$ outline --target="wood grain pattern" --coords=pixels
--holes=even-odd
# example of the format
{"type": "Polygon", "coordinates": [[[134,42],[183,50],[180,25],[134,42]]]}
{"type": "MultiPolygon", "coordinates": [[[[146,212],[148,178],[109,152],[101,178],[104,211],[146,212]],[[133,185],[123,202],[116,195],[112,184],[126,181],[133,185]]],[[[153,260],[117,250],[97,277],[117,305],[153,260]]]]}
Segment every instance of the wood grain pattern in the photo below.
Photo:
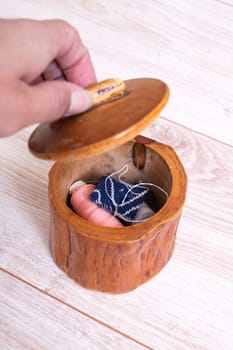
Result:
{"type": "Polygon", "coordinates": [[[224,1],[216,0],[194,1],[176,0],[171,3],[169,0],[161,1],[147,1],[146,6],[139,0],[133,2],[120,0],[109,3],[109,0],[87,1],[66,1],[40,0],[36,1],[24,0],[13,0],[9,3],[1,0],[0,17],[31,17],[36,19],[53,18],[62,18],[72,23],[80,32],[85,44],[89,47],[96,69],[99,81],[111,76],[118,77],[125,80],[137,77],[154,77],[165,81],[171,89],[171,99],[163,114],[167,118],[224,142],[232,144],[233,114],[233,102],[232,98],[233,82],[233,71],[232,67],[233,55],[233,30],[232,26],[233,10],[233,0],[224,1]]]}
{"type": "Polygon", "coordinates": [[[233,260],[232,248],[233,244],[232,229],[233,206],[231,189],[233,185],[233,153],[231,147],[197,134],[163,119],[159,118],[149,129],[145,130],[145,135],[174,146],[182,161],[189,176],[188,195],[177,235],[176,247],[173,258],[162,272],[154,279],[129,294],[115,296],[92,292],[82,288],[68,278],[54,265],[48,250],[48,229],[47,174],[52,162],[42,162],[35,159],[28,153],[26,143],[32,129],[20,132],[14,137],[0,141],[2,170],[0,174],[1,198],[1,245],[0,266],[21,277],[52,295],[108,324],[115,329],[124,332],[144,344],[155,349],[200,349],[204,350],[224,348],[231,349],[233,342],[232,328],[233,316],[232,296],[233,282],[232,264],[233,260]]]}
{"type": "MultiPolygon", "coordinates": [[[[105,152],[107,150],[114,149],[118,146],[131,140],[147,127],[159,114],[167,102],[169,95],[169,90],[166,84],[160,80],[148,78],[142,78],[138,79],[132,79],[124,82],[126,89],[126,94],[121,98],[108,103],[102,104],[87,111],[78,116],[71,118],[64,118],[58,121],[50,123],[44,123],[38,126],[32,134],[29,140],[29,148],[34,155],[42,159],[65,160],[82,159],[105,152]]],[[[101,86],[103,82],[99,82],[96,87],[101,86]]]]}
{"type": "Polygon", "coordinates": [[[50,221],[50,246],[53,257],[58,266],[81,285],[94,290],[115,293],[121,293],[130,291],[150,279],[162,269],[171,257],[174,247],[177,228],[186,193],[187,179],[183,167],[173,149],[164,144],[146,138],[138,137],[140,141],[146,143],[146,166],[141,170],[135,167],[133,162],[129,163],[135,143],[129,142],[113,150],[79,161],[56,162],[49,174],[49,199],[51,216],[50,221]],[[111,174],[122,168],[123,164],[128,164],[128,170],[122,180],[131,183],[144,182],[153,183],[162,188],[170,195],[165,199],[162,193],[152,188],[154,195],[152,209],[157,213],[148,220],[133,226],[117,228],[103,227],[92,225],[75,214],[67,205],[67,195],[70,185],[77,179],[88,181],[93,178],[98,179],[104,174],[111,174]]]}
{"type": "Polygon", "coordinates": [[[0,306],[1,319],[0,330],[1,347],[8,350],[37,349],[41,350],[50,348],[63,350],[64,349],[110,349],[144,349],[146,348],[109,329],[103,325],[98,324],[93,320],[79,313],[56,300],[23,283],[0,271],[0,279],[2,294],[0,306]]]}
{"type": "MultiPolygon", "coordinates": [[[[31,292],[30,288],[5,276],[0,286],[1,302],[0,323],[5,325],[4,333],[0,338],[0,347],[8,350],[14,336],[13,349],[22,349],[21,344],[27,345],[28,329],[32,322],[33,333],[28,340],[41,343],[41,328],[45,333],[48,343],[43,343],[45,349],[55,348],[56,334],[44,331],[43,323],[64,329],[59,339],[68,341],[64,332],[73,337],[75,329],[80,333],[89,329],[90,322],[79,315],[79,310],[96,319],[91,322],[91,328],[107,345],[107,338],[115,339],[112,333],[122,332],[153,349],[173,350],[231,350],[233,346],[233,305],[232,301],[233,279],[233,194],[233,149],[224,143],[232,144],[233,114],[232,86],[233,82],[232,58],[233,54],[233,2],[216,0],[196,1],[149,1],[145,4],[139,0],[110,2],[106,0],[92,1],[14,0],[8,1],[1,0],[0,17],[64,18],[78,28],[85,43],[90,49],[99,80],[114,76],[125,80],[137,77],[154,77],[165,81],[170,88],[171,98],[163,113],[164,119],[160,118],[145,131],[145,135],[174,147],[186,168],[189,179],[187,199],[177,234],[177,239],[173,258],[158,276],[129,294],[113,296],[89,291],[78,286],[56,267],[50,255],[48,244],[49,220],[47,194],[47,176],[52,163],[35,159],[27,151],[27,141],[33,127],[0,142],[0,213],[0,266],[49,294],[48,298],[31,292]],[[29,303],[31,312],[39,311],[33,297],[40,301],[41,310],[38,314],[41,320],[38,324],[27,309],[29,303]],[[22,316],[14,327],[13,316],[18,314],[13,310],[20,310],[22,316]],[[103,332],[99,322],[103,322],[113,329],[103,332]],[[85,322],[79,327],[70,320],[81,320],[85,322]],[[49,313],[56,308],[56,319],[49,313]],[[59,304],[51,298],[57,298],[65,304],[59,304]],[[197,134],[189,129],[193,129],[207,136],[197,134]],[[64,313],[68,326],[64,327],[64,313]],[[74,307],[76,311],[69,312],[74,307]]],[[[103,350],[105,346],[91,339],[91,344],[103,350]]],[[[130,348],[128,344],[122,343],[117,348],[130,348]]],[[[85,335],[81,336],[85,345],[88,341],[85,335]]],[[[137,348],[134,342],[132,348],[137,348]]]]}

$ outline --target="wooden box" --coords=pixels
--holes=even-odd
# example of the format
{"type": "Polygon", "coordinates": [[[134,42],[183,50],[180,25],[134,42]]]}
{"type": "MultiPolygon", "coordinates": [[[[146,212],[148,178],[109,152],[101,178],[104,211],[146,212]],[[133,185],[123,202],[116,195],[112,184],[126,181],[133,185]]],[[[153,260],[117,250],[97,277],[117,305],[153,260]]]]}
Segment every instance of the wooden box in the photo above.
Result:
{"type": "Polygon", "coordinates": [[[37,157],[57,160],[50,171],[49,178],[50,226],[50,247],[53,258],[57,265],[74,280],[84,287],[104,292],[119,293],[128,292],[150,279],[162,269],[171,257],[174,249],[177,228],[186,194],[187,178],[183,167],[174,150],[168,146],[138,135],[138,133],[156,117],[168,99],[168,87],[162,82],[155,79],[133,79],[125,82],[126,94],[118,99],[108,101],[77,117],[46,125],[41,125],[32,135],[29,141],[29,147],[37,157]],[[68,203],[68,194],[71,184],[77,179],[98,181],[102,175],[110,174],[122,168],[128,162],[129,168],[123,179],[130,183],[136,183],[140,181],[153,183],[165,190],[168,194],[168,198],[160,191],[154,188],[151,193],[150,205],[155,212],[153,216],[143,222],[120,228],[104,227],[91,224],[86,220],[78,216],[70,207],[68,203]]]}

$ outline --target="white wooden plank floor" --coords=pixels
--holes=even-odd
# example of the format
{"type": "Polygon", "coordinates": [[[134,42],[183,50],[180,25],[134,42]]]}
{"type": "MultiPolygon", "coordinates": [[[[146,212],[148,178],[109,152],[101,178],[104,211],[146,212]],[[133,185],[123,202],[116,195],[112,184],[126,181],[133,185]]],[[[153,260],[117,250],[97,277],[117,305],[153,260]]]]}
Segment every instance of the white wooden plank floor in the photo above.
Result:
{"type": "Polygon", "coordinates": [[[187,199],[178,231],[175,251],[171,260],[159,275],[133,292],[121,295],[112,295],[86,290],[75,283],[56,267],[50,255],[48,247],[48,228],[47,175],[52,163],[35,159],[27,150],[27,140],[33,128],[28,128],[9,138],[0,140],[0,212],[0,269],[0,349],[148,349],[195,349],[206,350],[233,349],[233,152],[232,146],[233,116],[233,23],[233,1],[208,0],[202,1],[149,1],[145,4],[137,0],[133,2],[120,0],[111,2],[107,1],[15,0],[8,2],[0,0],[0,17],[61,18],[68,20],[78,28],[86,44],[90,49],[99,80],[112,76],[125,79],[144,76],[157,77],[167,82],[171,90],[171,98],[161,117],[145,130],[144,134],[171,145],[178,153],[186,169],[189,180],[187,199]]]}

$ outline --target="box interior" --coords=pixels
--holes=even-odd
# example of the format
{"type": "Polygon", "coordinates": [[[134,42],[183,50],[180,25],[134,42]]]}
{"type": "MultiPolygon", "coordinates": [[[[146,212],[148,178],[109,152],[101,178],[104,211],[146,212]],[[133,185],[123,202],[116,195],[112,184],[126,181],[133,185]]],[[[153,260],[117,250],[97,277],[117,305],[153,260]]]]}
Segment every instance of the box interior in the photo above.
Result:
{"type": "MultiPolygon", "coordinates": [[[[128,168],[127,172],[121,177],[121,180],[133,185],[141,182],[154,184],[160,187],[167,192],[168,196],[170,195],[172,184],[172,177],[171,172],[166,162],[159,154],[148,147],[145,147],[146,154],[144,167],[142,169],[138,169],[134,164],[133,159],[133,142],[129,142],[117,148],[101,154],[81,160],[65,162],[59,175],[59,189],[63,200],[69,207],[69,189],[72,183],[77,180],[82,180],[88,183],[92,183],[96,184],[103,175],[109,175],[121,169],[127,164],[128,168]]],[[[146,198],[146,202],[155,213],[160,210],[167,200],[167,196],[160,190],[153,186],[149,186],[150,190],[146,198]]],[[[117,181],[117,175],[113,176],[117,181]]]]}

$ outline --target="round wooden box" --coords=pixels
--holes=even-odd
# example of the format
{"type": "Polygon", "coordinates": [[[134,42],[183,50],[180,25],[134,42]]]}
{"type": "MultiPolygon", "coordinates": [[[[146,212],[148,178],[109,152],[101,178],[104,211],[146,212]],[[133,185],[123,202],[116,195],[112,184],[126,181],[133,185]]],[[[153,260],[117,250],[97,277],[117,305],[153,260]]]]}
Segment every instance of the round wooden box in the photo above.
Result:
{"type": "Polygon", "coordinates": [[[126,88],[129,94],[115,101],[100,106],[72,120],[55,123],[41,126],[34,132],[29,141],[29,146],[32,152],[39,157],[49,159],[54,158],[59,159],[50,170],[49,179],[50,227],[50,247],[53,258],[57,265],[73,279],[84,287],[104,292],[117,293],[128,292],[150,279],[162,269],[171,257],[174,249],[177,228],[185,198],[187,182],[185,171],[174,150],[168,146],[141,136],[134,136],[141,130],[158,114],[168,98],[168,90],[165,84],[155,79],[137,79],[126,82],[126,88]],[[129,167],[128,171],[122,179],[129,183],[147,182],[155,184],[163,189],[169,194],[167,198],[162,191],[153,187],[147,202],[156,213],[144,222],[120,228],[104,227],[94,225],[77,215],[69,205],[69,189],[74,180],[81,179],[87,182],[92,181],[98,181],[102,175],[110,174],[122,168],[127,163],[129,167]],[[99,124],[105,120],[106,130],[101,130],[99,124]],[[91,125],[91,119],[94,130],[85,132],[86,127],[91,125]],[[143,87],[140,99],[137,94],[143,87]],[[76,137],[71,140],[71,133],[76,137]],[[116,116],[122,121],[116,120],[116,116]]]}

